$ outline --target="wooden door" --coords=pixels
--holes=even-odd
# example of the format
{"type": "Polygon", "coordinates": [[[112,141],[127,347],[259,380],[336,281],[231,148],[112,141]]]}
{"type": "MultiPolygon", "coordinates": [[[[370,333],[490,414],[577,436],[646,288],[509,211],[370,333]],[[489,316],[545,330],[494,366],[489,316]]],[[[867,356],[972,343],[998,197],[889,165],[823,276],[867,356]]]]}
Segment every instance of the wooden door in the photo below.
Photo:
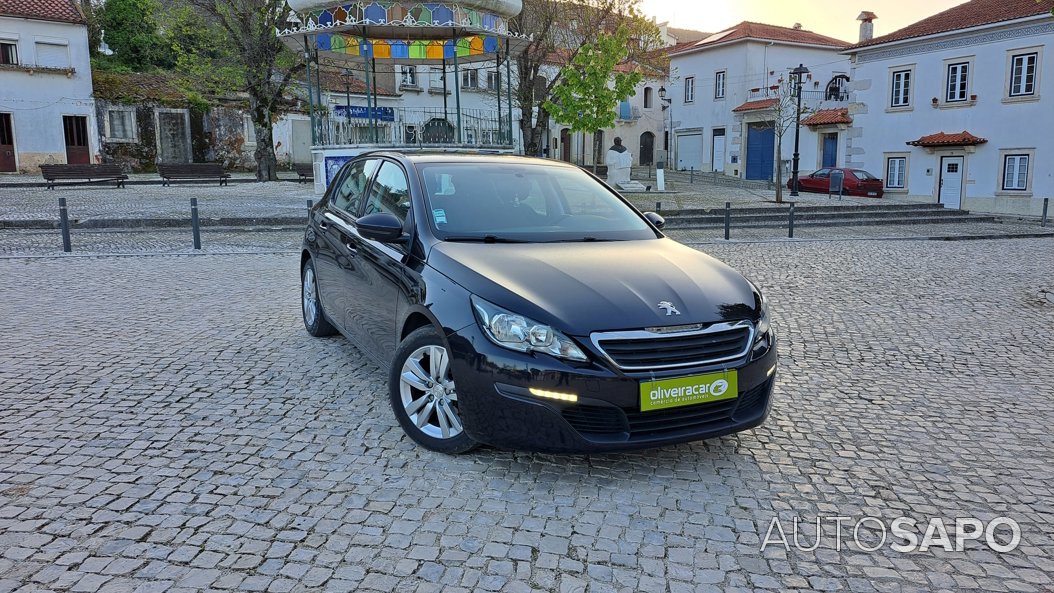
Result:
{"type": "Polygon", "coordinates": [[[13,130],[11,114],[7,113],[0,113],[0,172],[17,172],[14,144],[13,130]]]}
{"type": "Polygon", "coordinates": [[[87,116],[63,116],[63,123],[67,164],[90,164],[91,161],[87,127],[87,116]]]}

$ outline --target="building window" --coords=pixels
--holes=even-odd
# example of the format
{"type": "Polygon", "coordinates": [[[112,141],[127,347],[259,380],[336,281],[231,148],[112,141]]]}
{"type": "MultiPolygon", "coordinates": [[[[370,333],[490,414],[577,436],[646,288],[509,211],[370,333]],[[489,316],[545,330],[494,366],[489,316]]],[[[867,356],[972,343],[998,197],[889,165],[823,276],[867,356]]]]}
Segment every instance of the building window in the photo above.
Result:
{"type": "Polygon", "coordinates": [[[478,88],[479,84],[478,77],[478,70],[472,69],[462,71],[462,88],[478,88]]]}
{"type": "Polygon", "coordinates": [[[1013,56],[1011,69],[1010,92],[1010,97],[1026,96],[1035,95],[1036,74],[1038,61],[1038,53],[1030,53],[1026,54],[1013,56]]]}
{"type": "Polygon", "coordinates": [[[684,100],[685,103],[690,103],[694,102],[695,86],[695,77],[685,77],[684,100]]]}
{"type": "Polygon", "coordinates": [[[949,64],[947,72],[947,85],[946,102],[959,102],[966,101],[968,97],[969,77],[969,63],[959,63],[949,64]]]}
{"type": "Polygon", "coordinates": [[[653,91],[652,87],[645,87],[644,92],[643,98],[644,108],[653,108],[653,91]]]}
{"type": "Polygon", "coordinates": [[[111,141],[135,141],[137,137],[135,110],[129,109],[110,109],[107,113],[107,139],[111,141]]]}
{"type": "Polygon", "coordinates": [[[837,101],[841,102],[849,100],[848,83],[849,85],[849,76],[840,74],[833,77],[826,87],[825,94],[825,100],[832,101],[837,101]]]}
{"type": "Polygon", "coordinates": [[[906,186],[906,177],[907,157],[891,157],[887,159],[885,186],[890,189],[904,189],[906,186]]]}
{"type": "Polygon", "coordinates": [[[493,91],[499,90],[500,80],[500,74],[496,71],[487,71],[487,89],[493,91]]]}
{"type": "Polygon", "coordinates": [[[18,65],[17,47],[16,43],[0,42],[0,65],[18,65]]]}
{"type": "Polygon", "coordinates": [[[1028,187],[1028,171],[1030,158],[1029,155],[1019,154],[1009,154],[1004,157],[1004,172],[1002,189],[1006,191],[1027,191],[1028,187]]]}
{"type": "Polygon", "coordinates": [[[726,82],[726,71],[718,71],[715,76],[715,99],[722,99],[725,97],[726,87],[725,80],[726,82]]]}
{"type": "Polygon", "coordinates": [[[893,72],[892,79],[891,107],[906,107],[910,106],[911,78],[911,70],[902,70],[893,72]]]}
{"type": "Polygon", "coordinates": [[[68,46],[64,44],[41,42],[36,42],[36,65],[40,67],[65,69],[70,67],[70,59],[68,46]]]}
{"type": "Polygon", "coordinates": [[[400,84],[404,87],[417,87],[418,83],[416,67],[414,66],[401,66],[401,75],[400,84]]]}

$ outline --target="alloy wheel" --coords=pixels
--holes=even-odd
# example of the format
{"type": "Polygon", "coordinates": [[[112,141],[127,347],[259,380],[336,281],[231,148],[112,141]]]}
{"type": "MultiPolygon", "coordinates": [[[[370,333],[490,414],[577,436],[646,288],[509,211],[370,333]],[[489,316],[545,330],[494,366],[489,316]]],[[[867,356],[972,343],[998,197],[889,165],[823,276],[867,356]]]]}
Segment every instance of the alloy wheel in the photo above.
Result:
{"type": "Polygon", "coordinates": [[[426,345],[414,350],[403,364],[400,376],[400,390],[401,402],[410,421],[423,433],[433,438],[442,439],[454,438],[462,433],[463,429],[458,412],[457,394],[450,369],[448,352],[442,346],[426,345]]]}

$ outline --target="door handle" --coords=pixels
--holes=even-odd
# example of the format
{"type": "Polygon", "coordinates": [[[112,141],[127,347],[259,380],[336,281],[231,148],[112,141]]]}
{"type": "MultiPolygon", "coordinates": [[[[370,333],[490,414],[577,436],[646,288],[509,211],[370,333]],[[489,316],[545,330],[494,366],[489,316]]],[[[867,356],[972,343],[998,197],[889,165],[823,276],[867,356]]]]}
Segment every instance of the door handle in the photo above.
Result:
{"type": "Polygon", "coordinates": [[[329,228],[329,224],[323,220],[319,220],[317,223],[318,227],[322,230],[326,230],[329,228]]]}

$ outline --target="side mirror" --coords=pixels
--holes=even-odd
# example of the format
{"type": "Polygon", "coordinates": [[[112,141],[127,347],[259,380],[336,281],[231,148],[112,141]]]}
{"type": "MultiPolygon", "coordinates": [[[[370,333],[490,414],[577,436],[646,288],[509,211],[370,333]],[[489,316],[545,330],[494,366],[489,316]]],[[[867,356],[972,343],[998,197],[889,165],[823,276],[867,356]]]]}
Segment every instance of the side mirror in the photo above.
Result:
{"type": "Polygon", "coordinates": [[[645,212],[644,214],[645,218],[651,222],[656,228],[660,229],[664,229],[665,225],[665,219],[657,213],[653,212],[645,212]]]}
{"type": "Polygon", "coordinates": [[[395,215],[385,212],[380,212],[367,215],[358,219],[356,225],[360,234],[367,239],[385,243],[396,243],[402,241],[403,231],[403,223],[395,215]]]}

